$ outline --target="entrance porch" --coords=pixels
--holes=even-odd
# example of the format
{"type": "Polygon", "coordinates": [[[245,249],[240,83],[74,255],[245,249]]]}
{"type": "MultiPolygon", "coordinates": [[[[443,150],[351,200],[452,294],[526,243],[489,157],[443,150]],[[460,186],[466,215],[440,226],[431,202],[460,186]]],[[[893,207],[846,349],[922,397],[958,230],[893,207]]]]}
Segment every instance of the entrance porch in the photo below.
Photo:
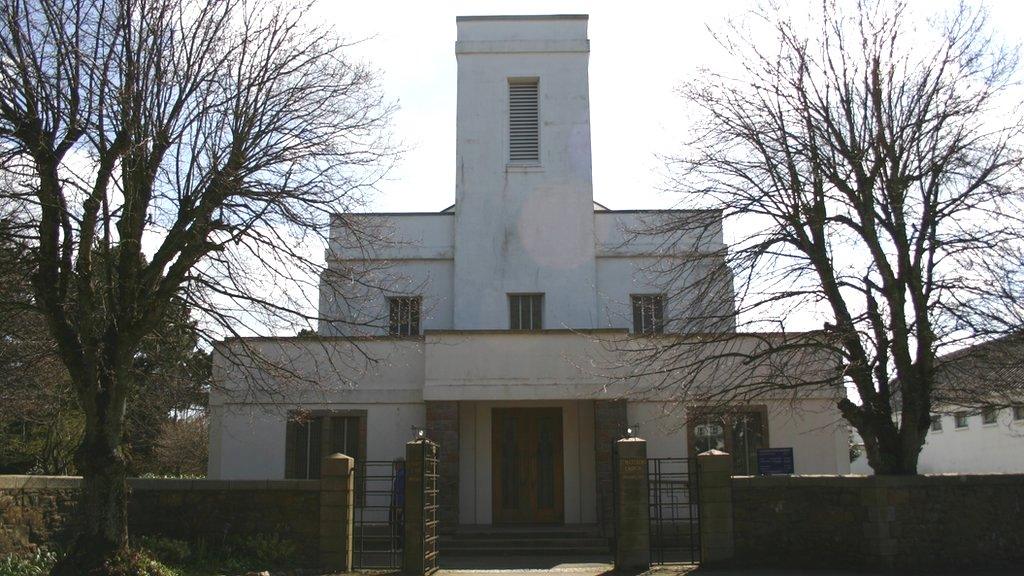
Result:
{"type": "Polygon", "coordinates": [[[428,436],[439,442],[442,482],[441,489],[442,524],[448,532],[458,526],[517,526],[602,525],[611,518],[611,450],[614,440],[621,437],[626,425],[625,402],[593,400],[480,401],[427,402],[426,429],[428,436]]]}

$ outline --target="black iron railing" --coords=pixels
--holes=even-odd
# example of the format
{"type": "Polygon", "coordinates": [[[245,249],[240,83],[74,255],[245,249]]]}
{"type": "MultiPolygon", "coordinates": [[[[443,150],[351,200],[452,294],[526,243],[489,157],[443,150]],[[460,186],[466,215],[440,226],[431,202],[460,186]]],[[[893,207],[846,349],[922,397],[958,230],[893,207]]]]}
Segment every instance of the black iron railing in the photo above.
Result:
{"type": "Polygon", "coordinates": [[[353,539],[353,565],[355,569],[370,570],[390,570],[401,569],[404,531],[404,496],[405,478],[404,461],[365,461],[356,463],[354,528],[353,539]]]}
{"type": "Polygon", "coordinates": [[[700,559],[700,518],[698,502],[698,477],[695,459],[681,458],[648,458],[647,465],[649,504],[651,561],[656,564],[673,563],[697,563],[700,559]]]}

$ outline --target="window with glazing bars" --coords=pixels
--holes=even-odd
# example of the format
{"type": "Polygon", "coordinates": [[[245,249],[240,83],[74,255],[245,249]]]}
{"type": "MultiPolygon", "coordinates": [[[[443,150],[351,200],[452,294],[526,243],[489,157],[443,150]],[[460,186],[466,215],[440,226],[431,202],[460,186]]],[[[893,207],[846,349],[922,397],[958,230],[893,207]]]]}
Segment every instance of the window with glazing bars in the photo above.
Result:
{"type": "Polygon", "coordinates": [[[322,457],[327,454],[340,453],[360,459],[359,417],[350,416],[327,416],[316,415],[289,418],[286,429],[286,478],[295,479],[320,479],[322,457]]]}
{"type": "Polygon", "coordinates": [[[389,335],[394,336],[415,336],[420,334],[420,309],[421,297],[394,297],[389,299],[389,335]]]}
{"type": "Polygon", "coordinates": [[[658,334],[664,332],[664,295],[660,294],[631,295],[633,314],[634,334],[658,334]]]}
{"type": "Polygon", "coordinates": [[[531,80],[510,80],[509,85],[509,163],[539,163],[539,117],[538,82],[535,78],[531,80]]]}
{"type": "Polygon", "coordinates": [[[515,330],[538,330],[542,329],[543,294],[509,294],[510,321],[510,329],[515,330]]]}

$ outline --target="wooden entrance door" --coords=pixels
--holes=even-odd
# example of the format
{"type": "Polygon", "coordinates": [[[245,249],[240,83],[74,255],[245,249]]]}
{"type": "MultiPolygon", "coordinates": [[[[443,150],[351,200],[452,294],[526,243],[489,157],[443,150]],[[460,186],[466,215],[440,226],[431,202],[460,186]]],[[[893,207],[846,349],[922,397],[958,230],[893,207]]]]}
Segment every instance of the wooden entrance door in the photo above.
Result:
{"type": "Polygon", "coordinates": [[[563,519],[563,445],[561,408],[494,408],[492,412],[492,482],[493,514],[495,523],[561,523],[563,519]]]}

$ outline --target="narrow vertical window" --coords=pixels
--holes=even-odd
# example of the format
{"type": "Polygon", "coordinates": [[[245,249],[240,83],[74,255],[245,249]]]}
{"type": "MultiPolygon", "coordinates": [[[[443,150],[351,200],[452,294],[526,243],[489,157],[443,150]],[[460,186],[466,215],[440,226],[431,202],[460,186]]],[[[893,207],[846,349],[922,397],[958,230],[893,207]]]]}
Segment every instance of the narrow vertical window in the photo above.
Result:
{"type": "Polygon", "coordinates": [[[417,336],[420,332],[420,309],[421,297],[395,297],[389,299],[389,335],[394,336],[417,336]]]}
{"type": "Polygon", "coordinates": [[[314,479],[320,477],[321,442],[321,435],[323,420],[321,416],[298,419],[292,419],[287,422],[286,437],[286,478],[303,479],[314,479]]]}
{"type": "Polygon", "coordinates": [[[510,329],[515,330],[540,330],[543,326],[543,294],[509,294],[510,322],[510,329]]]}
{"type": "Polygon", "coordinates": [[[531,80],[510,80],[509,85],[509,163],[539,163],[539,120],[538,97],[538,82],[535,78],[531,80]]]}
{"type": "Polygon", "coordinates": [[[942,432],[942,419],[941,415],[931,415],[931,431],[936,432],[942,432]]]}
{"type": "Polygon", "coordinates": [[[664,295],[658,294],[631,295],[633,314],[634,334],[659,334],[664,332],[664,295]]]}

